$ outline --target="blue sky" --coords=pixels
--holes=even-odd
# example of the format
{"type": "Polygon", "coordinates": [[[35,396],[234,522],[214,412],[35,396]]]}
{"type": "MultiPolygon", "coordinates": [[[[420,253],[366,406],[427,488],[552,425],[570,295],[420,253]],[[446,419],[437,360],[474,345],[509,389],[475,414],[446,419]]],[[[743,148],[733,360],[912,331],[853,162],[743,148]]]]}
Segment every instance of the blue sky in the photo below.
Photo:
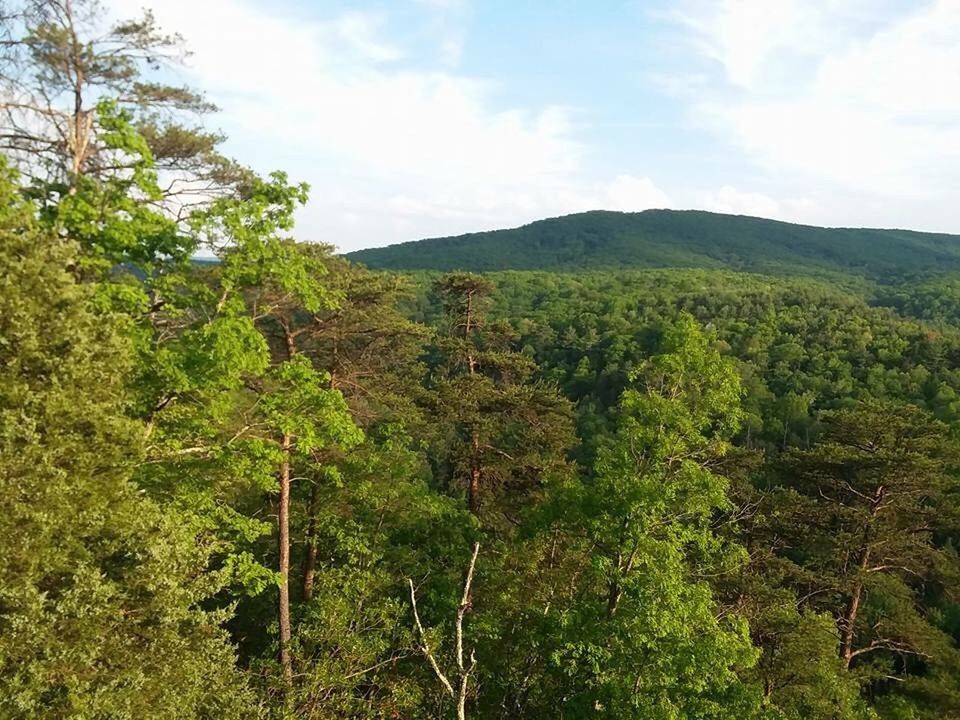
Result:
{"type": "MultiPolygon", "coordinates": [[[[901,227],[960,232],[960,205],[956,200],[960,165],[960,0],[392,0],[388,2],[309,2],[305,0],[154,0],[152,7],[164,28],[182,33],[194,53],[181,74],[223,107],[217,123],[230,137],[228,151],[262,171],[280,168],[312,185],[311,203],[298,215],[297,236],[350,250],[412,239],[518,225],[539,218],[598,208],[632,211],[655,207],[700,208],[827,225],[901,227]]],[[[135,14],[145,0],[109,0],[116,15],[135,14]]]]}

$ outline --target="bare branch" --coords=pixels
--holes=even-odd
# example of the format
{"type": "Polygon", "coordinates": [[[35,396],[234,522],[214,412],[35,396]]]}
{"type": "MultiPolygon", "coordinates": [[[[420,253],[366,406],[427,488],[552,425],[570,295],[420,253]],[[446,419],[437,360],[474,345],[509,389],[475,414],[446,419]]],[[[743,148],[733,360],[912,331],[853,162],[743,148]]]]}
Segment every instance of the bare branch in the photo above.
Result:
{"type": "Polygon", "coordinates": [[[455,698],[456,694],[450,682],[441,670],[427,641],[425,632],[419,617],[416,601],[415,588],[412,579],[408,579],[412,610],[416,628],[420,643],[420,649],[427,659],[432,669],[440,682],[451,697],[455,698]]]}
{"type": "Polygon", "coordinates": [[[456,657],[458,669],[463,673],[465,671],[463,657],[463,620],[466,613],[470,606],[470,594],[473,578],[475,566],[479,551],[479,542],[475,542],[465,578],[463,592],[460,604],[458,608],[456,627],[456,657]]]}
{"type": "Polygon", "coordinates": [[[463,620],[471,605],[471,591],[476,563],[480,547],[479,542],[475,542],[465,575],[462,596],[458,607],[455,628],[456,633],[455,646],[456,679],[457,688],[455,692],[453,685],[441,669],[434,654],[427,641],[425,632],[418,614],[414,584],[412,580],[408,578],[414,622],[420,645],[420,650],[427,659],[432,669],[449,696],[457,702],[457,720],[466,720],[465,707],[469,689],[469,681],[476,668],[475,652],[471,650],[468,663],[464,662],[463,637],[463,620]]]}

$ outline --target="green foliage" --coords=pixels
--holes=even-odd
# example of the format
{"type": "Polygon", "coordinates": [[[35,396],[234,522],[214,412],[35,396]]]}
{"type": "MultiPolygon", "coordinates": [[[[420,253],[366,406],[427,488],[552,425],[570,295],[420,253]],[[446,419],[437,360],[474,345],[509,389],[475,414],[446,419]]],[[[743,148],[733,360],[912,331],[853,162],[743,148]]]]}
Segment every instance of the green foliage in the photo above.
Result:
{"type": "Polygon", "coordinates": [[[602,268],[657,267],[715,268],[813,275],[855,275],[882,277],[920,271],[937,271],[960,268],[960,248],[956,236],[895,230],[833,229],[804,226],[752,217],[724,215],[699,211],[650,210],[639,213],[597,211],[538,221],[519,228],[411,242],[350,253],[348,258],[374,268],[400,270],[464,270],[476,272],[504,270],[555,270],[570,271],[602,268]]]}
{"type": "Polygon", "coordinates": [[[0,704],[9,718],[62,717],[235,718],[257,716],[255,703],[234,663],[234,654],[221,627],[224,615],[201,608],[221,586],[217,574],[204,574],[211,546],[194,527],[144,497],[129,478],[141,455],[139,427],[126,416],[127,382],[132,366],[127,324],[121,317],[91,313],[92,288],[78,285],[66,269],[76,260],[76,245],[51,235],[31,222],[30,208],[16,202],[7,177],[0,190],[4,200],[0,226],[0,484],[6,507],[0,522],[0,685],[0,704]]]}
{"type": "Polygon", "coordinates": [[[297,355],[273,368],[266,376],[264,391],[258,392],[256,414],[266,426],[281,435],[297,435],[297,451],[307,454],[333,443],[341,444],[348,448],[362,441],[362,434],[353,423],[341,394],[326,387],[328,377],[316,371],[307,357],[297,355]]]}
{"type": "Polygon", "coordinates": [[[577,582],[549,612],[557,614],[544,661],[550,669],[550,692],[564,699],[564,716],[660,718],[749,716],[756,706],[757,694],[739,682],[736,671],[750,666],[756,658],[744,624],[735,618],[718,620],[709,585],[704,580],[708,573],[733,564],[740,553],[718,541],[711,528],[712,513],[726,505],[725,480],[710,469],[711,462],[722,455],[737,424],[740,389],[733,366],[717,354],[690,316],[665,330],[660,350],[635,375],[635,385],[624,393],[615,434],[601,449],[593,481],[571,484],[558,497],[556,526],[583,567],[573,572],[577,582]]]}
{"type": "Polygon", "coordinates": [[[294,211],[307,200],[307,188],[278,173],[260,179],[217,154],[220,136],[197,128],[182,115],[213,110],[196,92],[147,80],[159,53],[178,52],[179,40],[159,32],[150,16],[103,29],[94,1],[11,3],[17,18],[0,63],[5,83],[35,103],[7,114],[21,132],[10,149],[26,183],[0,167],[0,494],[0,715],[13,718],[445,718],[458,701],[437,679],[439,666],[465,682],[465,715],[486,718],[763,718],[767,720],[924,720],[960,716],[960,485],[960,338],[952,275],[930,276],[960,267],[955,237],[903,231],[831,230],[698,212],[586,213],[509,230],[366,251],[353,255],[374,267],[572,269],[578,272],[421,273],[409,279],[368,270],[292,237],[294,211]],[[464,593],[464,567],[476,542],[482,547],[470,592],[464,593]],[[408,581],[412,581],[424,633],[414,627],[408,581]],[[459,637],[473,659],[457,667],[459,637]]]}
{"type": "Polygon", "coordinates": [[[298,522],[305,525],[312,521],[313,540],[323,551],[315,570],[313,595],[299,604],[295,651],[301,666],[310,670],[297,689],[296,707],[317,708],[313,717],[364,717],[415,716],[430,693],[415,668],[409,601],[398,578],[421,575],[430,567],[440,578],[451,572],[438,561],[454,547],[465,545],[463,535],[471,526],[455,503],[435,493],[419,476],[422,462],[407,446],[410,440],[395,427],[366,440],[340,467],[340,476],[313,478],[312,516],[305,515],[298,522]]]}
{"type": "Polygon", "coordinates": [[[823,441],[810,450],[789,452],[784,459],[784,481],[796,498],[784,497],[783,518],[801,534],[791,538],[784,556],[798,566],[797,582],[817,592],[807,601],[812,607],[833,613],[841,633],[841,656],[865,684],[911,673],[910,658],[920,657],[934,672],[938,663],[954,664],[959,658],[951,640],[927,616],[922,604],[930,583],[952,595],[960,585],[955,552],[937,540],[956,527],[958,483],[955,478],[958,455],[944,427],[916,408],[870,406],[826,414],[823,441]]]}
{"type": "Polygon", "coordinates": [[[477,516],[485,502],[504,497],[505,492],[516,508],[521,495],[538,492],[550,473],[564,471],[564,454],[572,442],[569,407],[549,384],[531,379],[535,367],[528,357],[512,349],[512,332],[508,326],[487,322],[484,307],[493,288],[489,281],[470,274],[455,274],[442,278],[433,286],[445,309],[445,326],[432,353],[437,359],[429,383],[435,395],[431,402],[442,433],[435,454],[438,479],[451,490],[465,488],[468,507],[477,516]]]}
{"type": "MultiPolygon", "coordinates": [[[[651,270],[577,274],[537,273],[504,273],[490,276],[497,285],[490,312],[492,318],[509,320],[517,335],[516,343],[541,367],[541,377],[557,382],[564,394],[577,404],[581,447],[580,459],[589,466],[598,438],[610,429],[610,412],[627,386],[629,376],[656,346],[658,327],[686,312],[716,332],[718,347],[736,358],[744,389],[742,443],[772,447],[811,442],[817,432],[814,417],[818,411],[873,399],[909,402],[927,408],[943,421],[953,424],[960,420],[960,376],[953,361],[960,349],[960,336],[954,328],[933,328],[918,321],[899,318],[888,310],[871,307],[863,298],[813,280],[787,280],[728,272],[685,270],[651,270]]],[[[436,323],[439,310],[425,293],[408,310],[412,316],[436,323]]]]}
{"type": "Polygon", "coordinates": [[[830,720],[841,718],[852,720],[868,720],[876,717],[861,697],[859,683],[844,670],[836,649],[839,640],[835,620],[828,614],[818,614],[812,611],[797,611],[793,596],[771,607],[771,615],[756,623],[755,632],[764,651],[755,667],[745,676],[763,687],[765,706],[774,711],[774,716],[786,720],[830,720]]]}
{"type": "MultiPolygon", "coordinates": [[[[161,196],[151,151],[133,126],[130,113],[121,109],[114,102],[104,99],[97,105],[96,112],[102,131],[103,151],[111,163],[128,168],[126,172],[101,177],[83,176],[77,178],[71,188],[62,187],[56,203],[45,205],[44,219],[50,226],[76,240],[85,251],[85,259],[90,268],[106,272],[117,264],[127,263],[144,273],[150,273],[159,263],[184,262],[196,248],[195,241],[183,232],[175,221],[159,211],[154,204],[161,196]]],[[[41,191],[47,195],[50,191],[49,186],[41,191]]]]}

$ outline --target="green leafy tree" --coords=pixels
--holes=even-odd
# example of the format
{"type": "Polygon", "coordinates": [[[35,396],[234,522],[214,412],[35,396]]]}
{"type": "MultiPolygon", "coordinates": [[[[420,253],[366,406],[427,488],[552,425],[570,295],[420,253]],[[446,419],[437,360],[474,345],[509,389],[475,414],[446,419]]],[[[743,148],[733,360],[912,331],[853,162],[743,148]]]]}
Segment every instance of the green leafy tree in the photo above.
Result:
{"type": "Polygon", "coordinates": [[[203,609],[223,585],[219,574],[206,572],[214,546],[198,526],[144,496],[130,479],[142,456],[142,426],[129,418],[126,384],[134,367],[128,324],[123,317],[93,312],[94,287],[78,284],[68,270],[79,254],[75,243],[52,236],[35,222],[35,209],[20,203],[13,177],[4,169],[0,185],[0,488],[6,502],[0,522],[0,703],[5,718],[57,717],[234,718],[258,717],[259,710],[235,664],[234,652],[221,626],[226,615],[203,609]]]}
{"type": "Polygon", "coordinates": [[[291,539],[290,534],[290,502],[294,468],[306,464],[313,464],[312,452],[336,444],[348,449],[361,441],[361,434],[354,424],[341,395],[327,387],[328,378],[314,369],[307,358],[295,355],[274,368],[265,378],[264,386],[258,390],[251,424],[263,426],[257,435],[269,443],[269,450],[277,455],[279,495],[278,504],[278,571],[279,597],[278,601],[279,655],[285,683],[289,686],[293,685],[292,634],[290,580],[291,539]]]}
{"type": "Polygon", "coordinates": [[[749,559],[733,572],[720,574],[712,580],[715,596],[727,612],[734,612],[748,620],[752,639],[760,654],[757,664],[740,672],[744,681],[759,687],[763,695],[763,706],[772,717],[793,720],[862,720],[877,717],[861,694],[859,681],[845,670],[838,653],[839,631],[831,613],[808,606],[810,588],[794,586],[792,565],[779,554],[790,544],[785,518],[792,504],[779,488],[767,486],[769,466],[761,453],[740,450],[725,457],[723,468],[731,477],[730,495],[731,506],[722,516],[718,531],[733,542],[743,543],[749,559]]]}
{"type": "Polygon", "coordinates": [[[33,179],[46,201],[56,202],[75,191],[82,178],[102,181],[122,176],[134,168],[117,155],[109,136],[114,132],[98,110],[100,101],[109,100],[130,116],[138,135],[143,139],[165,179],[161,198],[176,199],[175,206],[182,210],[221,193],[237,191],[251,179],[248,172],[219,153],[222,135],[202,129],[202,119],[217,109],[199,93],[188,87],[151,79],[187,57],[180,36],[163,33],[150,13],[109,25],[104,22],[107,10],[98,0],[11,0],[0,5],[2,41],[0,56],[0,81],[3,87],[3,130],[0,134],[0,146],[27,177],[33,179]]]}
{"type": "Polygon", "coordinates": [[[472,528],[469,517],[457,502],[432,490],[423,474],[423,461],[410,447],[411,441],[398,426],[369,430],[364,443],[336,462],[336,471],[310,477],[312,506],[300,501],[300,528],[310,521],[312,533],[307,537],[317,550],[310,597],[302,593],[294,607],[295,623],[294,650],[298,676],[294,706],[304,718],[428,717],[435,692],[433,683],[420,672],[404,577],[417,578],[424,613],[446,608],[459,580],[461,550],[468,546],[464,531],[472,528]]]}
{"type": "Polygon", "coordinates": [[[186,512],[207,515],[212,525],[224,525],[251,548],[231,558],[232,567],[240,569],[254,592],[263,588],[256,566],[269,561],[270,555],[256,563],[253,542],[263,530],[245,518],[258,514],[257,492],[277,493],[277,552],[274,564],[279,591],[277,608],[279,656],[285,695],[289,701],[293,683],[291,586],[291,488],[294,478],[311,468],[323,469],[325,462],[320,452],[335,445],[346,450],[362,440],[340,392],[329,387],[329,376],[298,351],[290,320],[299,313],[310,315],[336,306],[339,296],[324,285],[325,266],[316,254],[288,238],[294,208],[306,199],[306,186],[288,184],[281,173],[266,181],[256,181],[248,198],[222,197],[190,219],[199,242],[216,253],[222,262],[210,270],[197,292],[194,305],[178,316],[181,326],[173,341],[159,344],[154,351],[164,362],[149,364],[154,377],[145,377],[144,387],[154,394],[146,404],[156,439],[156,458],[161,481],[172,477],[171,465],[178,467],[176,486],[186,512]],[[283,344],[273,352],[264,328],[270,318],[286,330],[283,344]],[[224,500],[237,511],[228,513],[218,510],[224,500]],[[246,480],[247,488],[236,489],[237,480],[246,480]],[[212,461],[217,473],[206,473],[212,461]],[[197,484],[184,483],[184,474],[197,484]]]}
{"type": "Polygon", "coordinates": [[[569,486],[562,495],[557,522],[576,568],[565,602],[556,597],[545,616],[554,616],[545,662],[550,664],[552,677],[542,703],[561,702],[565,717],[728,718],[749,716],[756,706],[756,693],[741,684],[736,671],[750,666],[756,658],[745,623],[735,616],[722,615],[705,577],[735,563],[741,553],[724,546],[711,529],[714,512],[726,506],[726,480],[711,468],[726,450],[739,421],[740,386],[733,364],[718,354],[691,316],[685,316],[665,330],[658,352],[633,373],[634,385],[624,393],[616,435],[601,447],[594,480],[569,486]]]}

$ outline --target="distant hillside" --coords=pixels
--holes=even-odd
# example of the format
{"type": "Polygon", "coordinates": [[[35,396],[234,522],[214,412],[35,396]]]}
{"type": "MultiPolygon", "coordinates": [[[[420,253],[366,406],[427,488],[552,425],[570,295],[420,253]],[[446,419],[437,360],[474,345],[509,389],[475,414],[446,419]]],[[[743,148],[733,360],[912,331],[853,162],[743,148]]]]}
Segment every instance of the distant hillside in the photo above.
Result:
{"type": "Polygon", "coordinates": [[[372,268],[441,270],[570,269],[617,267],[692,267],[768,271],[817,271],[855,273],[874,277],[960,269],[960,236],[899,230],[841,229],[806,226],[758,218],[696,211],[651,210],[638,213],[595,211],[539,221],[517,228],[416,241],[351,253],[347,257],[372,268]]]}

